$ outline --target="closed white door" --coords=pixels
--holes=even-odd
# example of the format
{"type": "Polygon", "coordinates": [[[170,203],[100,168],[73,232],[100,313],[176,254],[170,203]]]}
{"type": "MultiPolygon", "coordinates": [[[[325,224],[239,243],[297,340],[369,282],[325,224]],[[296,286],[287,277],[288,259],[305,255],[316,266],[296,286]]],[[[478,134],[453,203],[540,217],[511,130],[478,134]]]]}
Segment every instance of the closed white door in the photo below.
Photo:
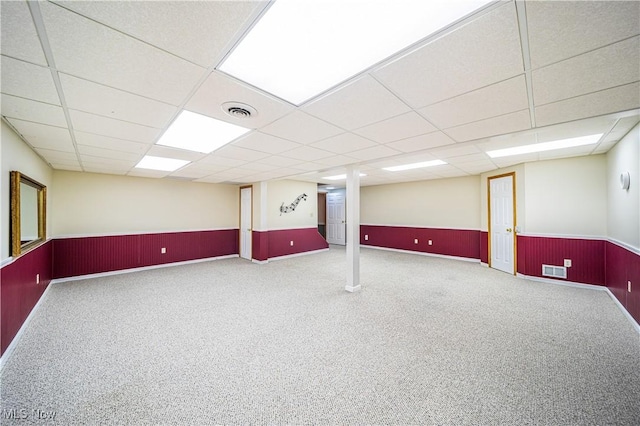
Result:
{"type": "Polygon", "coordinates": [[[251,260],[252,258],[252,187],[247,187],[245,188],[241,188],[240,217],[240,257],[251,260]]]}
{"type": "Polygon", "coordinates": [[[327,242],[330,244],[346,245],[346,234],[345,236],[346,225],[345,194],[342,192],[333,192],[327,194],[326,202],[327,206],[326,225],[327,242]]]}
{"type": "Polygon", "coordinates": [[[514,257],[515,247],[515,225],[514,204],[513,179],[512,175],[502,177],[489,179],[489,191],[490,209],[489,213],[490,221],[490,251],[491,255],[490,262],[491,267],[511,274],[515,274],[515,261],[514,257]]]}

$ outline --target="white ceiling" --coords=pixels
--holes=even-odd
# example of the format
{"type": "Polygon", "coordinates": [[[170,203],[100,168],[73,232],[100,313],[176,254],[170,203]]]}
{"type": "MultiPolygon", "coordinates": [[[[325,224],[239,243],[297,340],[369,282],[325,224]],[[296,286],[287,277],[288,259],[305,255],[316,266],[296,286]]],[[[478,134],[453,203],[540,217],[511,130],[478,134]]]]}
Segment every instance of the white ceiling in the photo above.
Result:
{"type": "Polygon", "coordinates": [[[331,183],[321,177],[344,173],[345,165],[359,165],[365,174],[360,183],[366,185],[472,175],[522,162],[605,153],[640,120],[640,1],[499,1],[382,62],[298,107],[217,71],[222,60],[268,6],[264,1],[165,1],[161,2],[117,1],[1,1],[1,116],[55,169],[208,182],[245,183],[282,178],[331,183]],[[208,155],[153,145],[183,108],[254,129],[231,144],[208,155]],[[599,145],[491,160],[485,151],[584,135],[603,132],[599,145]],[[190,164],[172,173],[133,168],[145,154],[190,160],[190,164]],[[227,115],[220,105],[230,101],[250,104],[259,114],[246,120],[227,115]],[[383,171],[382,167],[439,159],[450,164],[426,169],[401,172],[383,171]]]}

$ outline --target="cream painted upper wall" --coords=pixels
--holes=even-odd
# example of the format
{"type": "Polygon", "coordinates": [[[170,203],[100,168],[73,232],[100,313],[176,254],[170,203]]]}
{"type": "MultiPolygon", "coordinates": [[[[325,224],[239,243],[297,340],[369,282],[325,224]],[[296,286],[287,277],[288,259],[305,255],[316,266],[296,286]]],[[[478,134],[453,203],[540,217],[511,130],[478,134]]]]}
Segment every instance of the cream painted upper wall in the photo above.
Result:
{"type": "Polygon", "coordinates": [[[508,168],[499,169],[481,174],[480,178],[480,229],[483,231],[488,231],[488,178],[510,173],[515,173],[516,197],[516,225],[520,232],[524,232],[526,227],[525,188],[525,173],[523,164],[519,164],[508,168]]]}
{"type": "Polygon", "coordinates": [[[0,151],[0,194],[1,199],[0,206],[0,241],[2,246],[0,252],[0,260],[8,259],[10,252],[9,248],[10,188],[10,171],[18,171],[34,179],[47,187],[47,238],[51,237],[52,233],[51,218],[51,203],[54,198],[54,192],[52,187],[53,171],[3,120],[1,126],[0,151]]]}
{"type": "Polygon", "coordinates": [[[314,183],[289,180],[279,180],[277,181],[269,181],[267,187],[267,201],[266,205],[267,209],[266,217],[269,230],[288,229],[317,227],[317,185],[314,183]],[[307,195],[307,199],[300,201],[294,212],[280,214],[280,208],[283,202],[285,206],[292,204],[297,197],[303,193],[307,195]]]}
{"type": "Polygon", "coordinates": [[[200,183],[76,172],[54,171],[53,182],[57,192],[52,206],[53,236],[93,235],[200,230],[207,229],[238,228],[239,218],[239,190],[237,186],[200,183]]]}
{"type": "Polygon", "coordinates": [[[362,224],[428,227],[462,229],[479,229],[480,225],[479,218],[480,195],[479,186],[479,176],[470,176],[458,178],[431,180],[394,184],[362,187],[360,194],[360,215],[362,224]]]}
{"type": "Polygon", "coordinates": [[[636,127],[611,149],[607,154],[607,195],[608,217],[607,223],[608,237],[626,244],[640,250],[640,125],[636,125],[636,127]],[[620,174],[627,171],[630,175],[630,186],[628,190],[621,189],[620,182],[620,174]]]}
{"type": "Polygon", "coordinates": [[[527,211],[525,232],[529,234],[540,234],[590,236],[603,237],[607,235],[607,208],[606,157],[602,155],[595,155],[528,163],[525,166],[526,179],[525,188],[526,205],[527,211]]]}

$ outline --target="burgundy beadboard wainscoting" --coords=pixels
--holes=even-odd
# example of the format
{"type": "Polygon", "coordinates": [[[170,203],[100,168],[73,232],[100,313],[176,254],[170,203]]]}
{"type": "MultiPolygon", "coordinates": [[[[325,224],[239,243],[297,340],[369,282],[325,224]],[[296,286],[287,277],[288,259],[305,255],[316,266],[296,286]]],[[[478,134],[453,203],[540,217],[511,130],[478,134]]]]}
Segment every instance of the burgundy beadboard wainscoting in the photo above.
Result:
{"type": "Polygon", "coordinates": [[[413,227],[377,225],[360,225],[360,244],[364,245],[434,254],[473,259],[480,259],[481,247],[480,249],[481,234],[480,230],[471,230],[413,227]],[[429,240],[433,242],[429,246],[429,240]],[[417,238],[418,244],[414,243],[417,238]],[[365,241],[365,236],[369,237],[365,241]]]}
{"type": "Polygon", "coordinates": [[[325,249],[330,246],[318,231],[317,227],[305,228],[262,231],[252,231],[252,256],[254,260],[261,261],[267,261],[267,259],[325,249]]]}
{"type": "Polygon", "coordinates": [[[52,241],[49,241],[20,256],[0,269],[0,284],[1,300],[0,305],[1,313],[0,317],[1,347],[0,354],[3,354],[46,289],[52,278],[52,241]],[[36,284],[36,277],[39,273],[40,284],[36,284]]]}
{"type": "Polygon", "coordinates": [[[62,278],[164,264],[238,254],[238,229],[158,233],[127,235],[62,238],[53,240],[53,278],[62,278]],[[166,253],[161,253],[161,248],[166,248],[166,253]]]}
{"type": "Polygon", "coordinates": [[[542,265],[564,266],[564,259],[571,259],[572,266],[567,268],[567,277],[566,281],[605,286],[605,249],[606,241],[598,239],[552,237],[517,235],[517,271],[521,274],[533,277],[542,277],[542,265]]]}
{"type": "Polygon", "coordinates": [[[605,249],[606,263],[606,285],[611,292],[626,309],[636,321],[640,324],[640,254],[636,253],[613,242],[607,240],[605,249]],[[632,291],[628,292],[628,284],[629,280],[632,284],[632,291]]]}

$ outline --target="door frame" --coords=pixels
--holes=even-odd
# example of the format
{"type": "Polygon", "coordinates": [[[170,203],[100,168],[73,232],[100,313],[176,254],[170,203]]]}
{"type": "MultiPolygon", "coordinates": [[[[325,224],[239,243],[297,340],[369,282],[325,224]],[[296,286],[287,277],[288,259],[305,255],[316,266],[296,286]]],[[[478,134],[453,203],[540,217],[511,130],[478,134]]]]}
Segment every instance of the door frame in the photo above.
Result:
{"type": "MultiPolygon", "coordinates": [[[[251,212],[251,222],[250,226],[251,230],[251,237],[252,239],[253,227],[253,220],[254,222],[253,213],[253,185],[244,185],[239,187],[239,223],[238,246],[239,252],[238,254],[241,259],[245,259],[242,256],[242,189],[250,189],[251,197],[251,204],[250,208],[251,212]]],[[[252,261],[253,259],[253,254],[251,251],[249,260],[252,261]]],[[[251,249],[253,245],[251,242],[251,249]]]]}
{"type": "Polygon", "coordinates": [[[517,235],[516,228],[517,224],[516,201],[516,171],[488,177],[487,180],[487,199],[488,221],[488,266],[491,267],[492,256],[491,247],[491,202],[491,180],[507,177],[512,177],[512,196],[513,232],[514,236],[513,243],[513,275],[517,275],[517,235]]]}

